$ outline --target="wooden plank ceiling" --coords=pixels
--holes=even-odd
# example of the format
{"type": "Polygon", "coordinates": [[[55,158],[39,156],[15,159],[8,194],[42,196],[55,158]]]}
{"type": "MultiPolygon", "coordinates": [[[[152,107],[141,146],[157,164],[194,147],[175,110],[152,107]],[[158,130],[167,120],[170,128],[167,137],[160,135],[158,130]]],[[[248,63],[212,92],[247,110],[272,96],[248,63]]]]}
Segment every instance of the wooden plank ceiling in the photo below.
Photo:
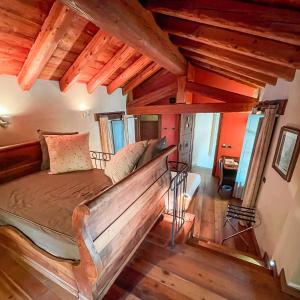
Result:
{"type": "MultiPolygon", "coordinates": [[[[59,81],[61,91],[67,91],[74,82],[86,84],[88,93],[92,93],[101,85],[106,86],[109,94],[119,88],[123,88],[123,94],[129,93],[148,80],[159,80],[158,73],[173,79],[163,87],[158,83],[154,90],[142,90],[144,94],[134,93],[129,105],[137,107],[142,111],[141,107],[147,107],[147,112],[162,100],[171,96],[177,96],[177,106],[185,110],[184,105],[193,105],[192,94],[199,94],[223,102],[227,107],[217,106],[225,111],[249,108],[256,101],[242,97],[238,97],[193,82],[193,75],[187,68],[188,62],[195,67],[215,73],[255,88],[264,87],[266,83],[275,85],[278,78],[293,80],[296,69],[300,67],[300,6],[297,1],[281,0],[263,0],[249,1],[227,0],[192,0],[188,1],[176,0],[114,0],[103,0],[98,2],[86,0],[25,0],[0,0],[0,74],[16,75],[21,88],[28,91],[38,78],[59,81]]],[[[189,110],[202,109],[198,102],[198,106],[189,110]]]]}

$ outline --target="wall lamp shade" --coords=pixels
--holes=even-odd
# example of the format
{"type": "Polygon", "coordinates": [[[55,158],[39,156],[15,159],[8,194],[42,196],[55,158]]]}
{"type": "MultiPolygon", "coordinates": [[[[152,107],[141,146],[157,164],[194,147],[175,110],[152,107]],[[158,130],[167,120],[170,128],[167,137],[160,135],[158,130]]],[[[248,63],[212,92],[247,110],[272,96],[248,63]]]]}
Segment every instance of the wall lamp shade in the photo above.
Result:
{"type": "Polygon", "coordinates": [[[10,123],[10,117],[8,116],[3,116],[5,115],[1,116],[0,117],[0,127],[5,128],[7,128],[10,123]]]}

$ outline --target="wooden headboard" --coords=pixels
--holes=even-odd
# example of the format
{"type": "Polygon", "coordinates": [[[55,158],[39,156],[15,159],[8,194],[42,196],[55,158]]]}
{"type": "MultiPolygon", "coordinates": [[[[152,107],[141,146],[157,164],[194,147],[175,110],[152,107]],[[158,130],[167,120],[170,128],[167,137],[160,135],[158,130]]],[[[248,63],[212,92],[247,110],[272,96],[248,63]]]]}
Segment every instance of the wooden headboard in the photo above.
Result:
{"type": "Polygon", "coordinates": [[[40,144],[37,140],[33,142],[31,142],[2,147],[0,147],[0,184],[22,176],[39,171],[41,166],[42,156],[40,144]]]}

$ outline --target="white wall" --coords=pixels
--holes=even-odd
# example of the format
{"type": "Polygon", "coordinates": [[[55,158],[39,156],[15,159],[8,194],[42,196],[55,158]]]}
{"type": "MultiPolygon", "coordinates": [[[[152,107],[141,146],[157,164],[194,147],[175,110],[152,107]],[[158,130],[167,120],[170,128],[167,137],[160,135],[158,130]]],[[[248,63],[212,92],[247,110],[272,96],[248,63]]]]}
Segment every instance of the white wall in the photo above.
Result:
{"type": "Polygon", "coordinates": [[[272,258],[276,260],[279,271],[284,267],[288,283],[291,285],[300,289],[300,157],[298,160],[292,179],[289,183],[282,179],[276,171],[272,167],[272,161],[279,136],[280,128],[285,125],[292,126],[300,129],[300,72],[298,69],[295,79],[292,83],[288,83],[281,80],[276,87],[271,86],[267,86],[263,98],[265,100],[283,99],[288,97],[288,102],[285,114],[279,118],[273,138],[265,170],[266,183],[262,184],[257,203],[258,212],[261,216],[262,220],[262,224],[255,230],[258,243],[262,251],[266,251],[272,258]]]}
{"type": "Polygon", "coordinates": [[[218,128],[220,114],[206,113],[200,113],[196,115],[195,122],[194,137],[193,144],[192,165],[195,166],[207,168],[213,168],[214,159],[216,147],[218,128]],[[215,115],[215,118],[212,117],[215,115]]]}
{"type": "Polygon", "coordinates": [[[92,94],[88,94],[85,85],[81,84],[74,84],[67,93],[62,93],[59,88],[58,82],[52,81],[38,80],[34,85],[30,91],[23,92],[17,83],[16,77],[8,76],[0,76],[0,115],[7,114],[11,116],[11,123],[7,129],[0,128],[0,146],[8,145],[37,139],[36,129],[40,129],[58,131],[69,131],[90,132],[90,148],[94,150],[100,150],[100,143],[98,123],[94,119],[94,113],[98,112],[125,111],[126,99],[122,94],[120,88],[111,95],[107,95],[105,87],[100,87],[92,94]],[[87,109],[91,111],[90,117],[82,118],[81,110],[87,109]]]}

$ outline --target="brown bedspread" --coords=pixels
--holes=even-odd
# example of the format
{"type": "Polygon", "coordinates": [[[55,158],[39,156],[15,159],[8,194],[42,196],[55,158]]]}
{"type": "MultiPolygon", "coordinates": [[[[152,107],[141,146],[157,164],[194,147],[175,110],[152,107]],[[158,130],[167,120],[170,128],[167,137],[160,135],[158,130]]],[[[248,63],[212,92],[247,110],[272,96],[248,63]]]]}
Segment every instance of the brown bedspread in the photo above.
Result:
{"type": "MultiPolygon", "coordinates": [[[[72,226],[72,213],[75,207],[80,204],[93,199],[112,184],[110,178],[106,176],[102,170],[93,169],[95,170],[74,172],[56,175],[50,175],[45,171],[39,172],[13,180],[13,181],[0,185],[0,223],[15,226],[22,231],[21,225],[25,220],[27,226],[31,224],[41,229],[44,233],[51,232],[53,238],[53,232],[58,234],[66,239],[74,241],[72,226]]],[[[30,231],[24,231],[26,235],[30,235],[30,231]]],[[[27,236],[35,242],[35,237],[27,236]]],[[[37,244],[44,244],[40,239],[37,244]]]]}

